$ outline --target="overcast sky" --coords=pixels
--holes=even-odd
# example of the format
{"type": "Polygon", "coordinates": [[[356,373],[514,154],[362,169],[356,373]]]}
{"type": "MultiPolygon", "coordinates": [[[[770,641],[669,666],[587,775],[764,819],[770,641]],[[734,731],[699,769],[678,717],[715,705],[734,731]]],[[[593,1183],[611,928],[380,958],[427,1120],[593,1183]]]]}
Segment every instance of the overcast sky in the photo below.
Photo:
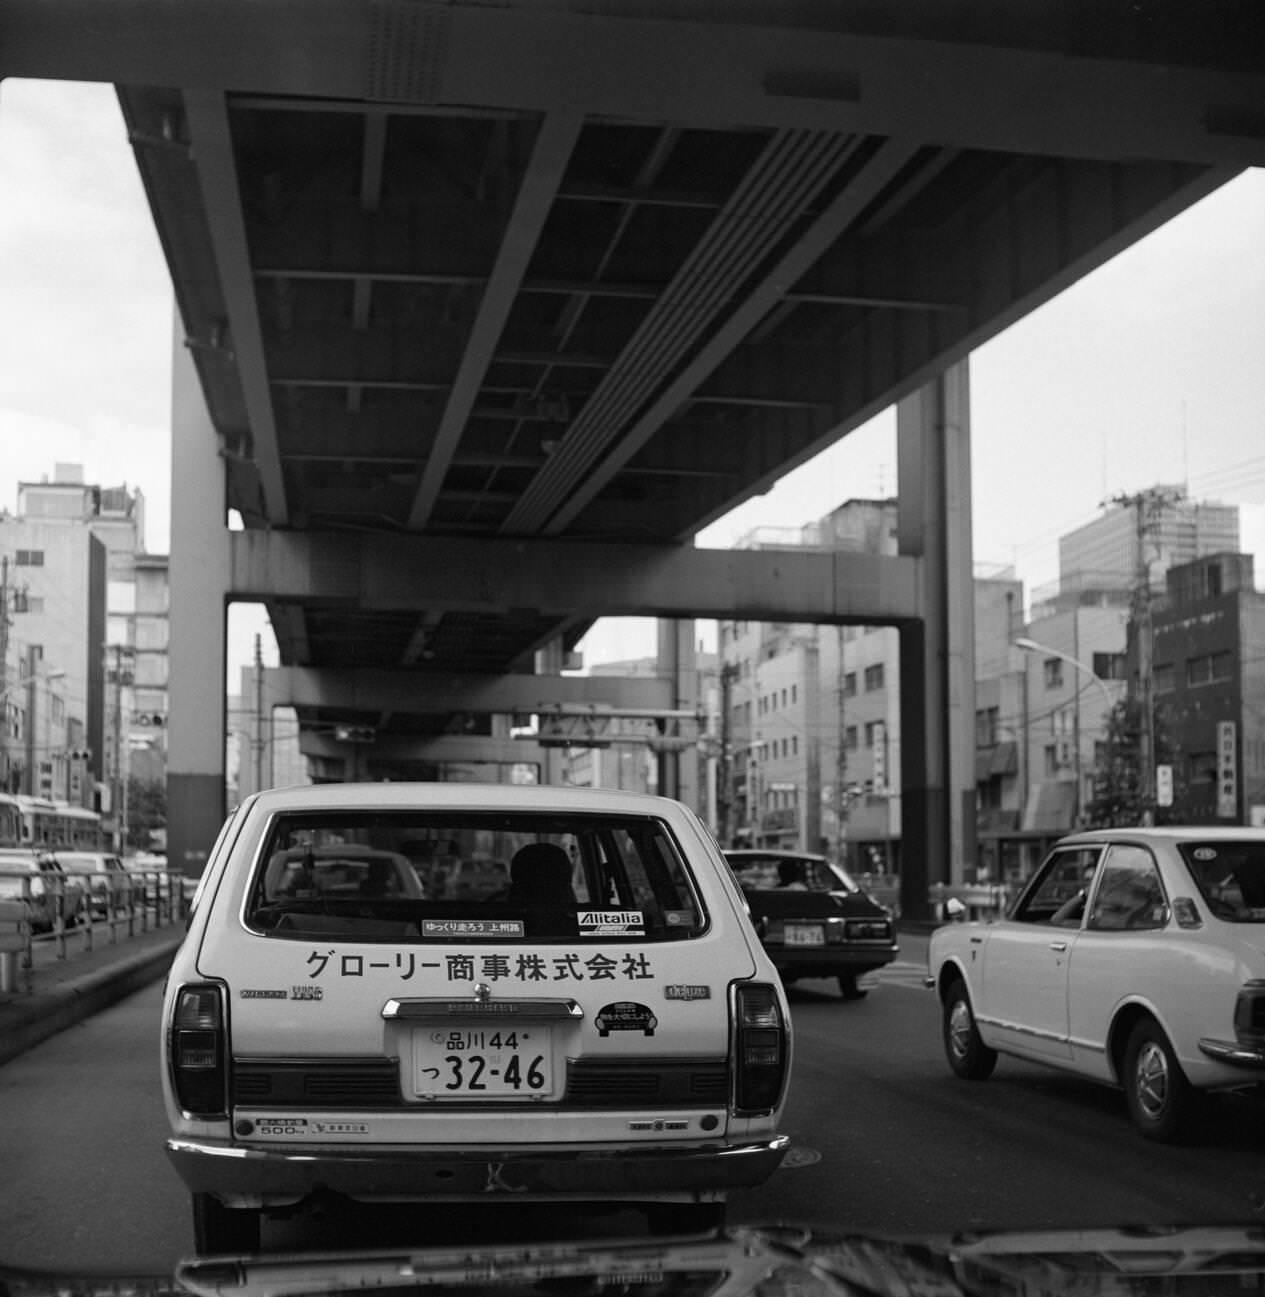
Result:
{"type": "MultiPolygon", "coordinates": [[[[1241,505],[1244,549],[1257,555],[1258,586],[1265,588],[1265,171],[1242,176],[976,352],[971,359],[974,544],[976,563],[1013,565],[1030,590],[1057,577],[1057,536],[1095,517],[1105,499],[1160,483],[1186,482],[1193,496],[1241,505]]],[[[17,482],[51,475],[56,461],[82,463],[88,481],[141,488],[147,501],[147,547],[165,553],[169,536],[169,427],[172,306],[168,277],[111,87],[8,80],[0,84],[0,314],[0,507],[14,508],[17,482]]],[[[699,544],[726,547],[755,526],[799,527],[851,497],[893,493],[895,484],[894,414],[888,412],[701,535],[699,544]]],[[[585,647],[591,662],[653,651],[650,623],[604,622],[585,647]]]]}

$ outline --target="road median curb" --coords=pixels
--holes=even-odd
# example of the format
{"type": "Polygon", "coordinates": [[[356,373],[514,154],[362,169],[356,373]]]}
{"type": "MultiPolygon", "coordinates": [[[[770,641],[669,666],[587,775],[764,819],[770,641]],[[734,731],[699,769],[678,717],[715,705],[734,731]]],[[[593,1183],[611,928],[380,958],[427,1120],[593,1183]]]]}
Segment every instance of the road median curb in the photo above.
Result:
{"type": "Polygon", "coordinates": [[[30,1048],[158,979],[165,973],[184,934],[181,930],[171,932],[170,939],[65,981],[54,987],[15,997],[0,1009],[0,1064],[7,1062],[30,1048]]]}

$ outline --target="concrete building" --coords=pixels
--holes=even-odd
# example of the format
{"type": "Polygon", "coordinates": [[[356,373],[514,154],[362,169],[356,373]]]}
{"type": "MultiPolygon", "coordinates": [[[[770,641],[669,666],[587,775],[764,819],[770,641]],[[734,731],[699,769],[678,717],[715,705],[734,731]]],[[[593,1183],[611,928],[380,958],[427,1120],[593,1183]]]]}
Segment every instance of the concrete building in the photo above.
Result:
{"type": "Polygon", "coordinates": [[[1240,543],[1239,507],[1190,499],[1184,486],[1157,485],[1116,503],[1095,520],[1062,536],[1059,541],[1060,585],[1065,589],[1091,584],[1107,588],[1133,587],[1145,562],[1152,590],[1163,591],[1167,569],[1213,553],[1238,551],[1240,543]]]}
{"type": "Polygon", "coordinates": [[[1253,556],[1225,552],[1176,567],[1168,571],[1165,596],[1152,611],[1154,692],[1158,722],[1165,730],[1172,752],[1173,817],[1193,823],[1265,825],[1265,614],[1265,595],[1255,589],[1253,556]]]}
{"type": "Polygon", "coordinates": [[[126,486],[106,487],[85,483],[81,465],[56,464],[52,480],[18,483],[17,514],[0,516],[0,557],[7,561],[9,633],[61,676],[66,723],[41,760],[35,788],[103,811],[110,836],[121,841],[125,819],[125,785],[132,754],[131,736],[166,728],[165,632],[160,629],[166,606],[166,564],[144,554],[144,494],[126,486]],[[135,689],[139,669],[143,685],[135,689]]]}
{"type": "Polygon", "coordinates": [[[300,750],[298,717],[292,707],[276,705],[268,695],[267,672],[259,672],[252,666],[241,669],[239,691],[227,698],[226,804],[231,808],[247,795],[264,788],[313,783],[308,760],[300,750]]]}
{"type": "MultiPolygon", "coordinates": [[[[729,758],[720,785],[728,792],[726,814],[720,817],[722,838],[736,843],[827,851],[860,872],[896,873],[900,867],[902,811],[899,649],[899,632],[891,627],[797,625],[736,621],[719,623],[719,646],[725,702],[724,745],[729,758]]],[[[742,548],[820,548],[883,554],[896,553],[897,503],[893,500],[850,500],[820,520],[800,528],[757,528],[739,543],[742,548]]],[[[995,670],[1022,616],[1022,586],[1008,573],[989,573],[975,579],[975,658],[995,670]]],[[[1014,740],[1004,759],[1014,763],[1014,740]]]]}

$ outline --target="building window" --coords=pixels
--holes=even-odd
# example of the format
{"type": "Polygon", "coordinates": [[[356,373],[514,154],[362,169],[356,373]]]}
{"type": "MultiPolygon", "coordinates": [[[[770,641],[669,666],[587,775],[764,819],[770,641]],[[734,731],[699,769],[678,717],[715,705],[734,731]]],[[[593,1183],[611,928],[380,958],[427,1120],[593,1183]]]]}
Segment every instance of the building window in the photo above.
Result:
{"type": "Polygon", "coordinates": [[[796,704],[797,700],[797,684],[792,684],[790,692],[790,696],[792,705],[796,704]]]}
{"type": "Polygon", "coordinates": [[[1043,667],[1045,688],[1050,689],[1062,688],[1063,683],[1063,663],[1061,658],[1046,658],[1043,667]]]}
{"type": "Polygon", "coordinates": [[[1173,664],[1156,665],[1153,671],[1153,681],[1154,689],[1157,694],[1174,692],[1175,684],[1175,674],[1173,664]]]}
{"type": "Polygon", "coordinates": [[[792,750],[792,756],[798,756],[798,737],[793,735],[791,740],[792,750]]]}
{"type": "Polygon", "coordinates": [[[1045,746],[1043,750],[1044,762],[1044,771],[1046,776],[1056,776],[1060,768],[1057,745],[1051,744],[1045,746]]]}
{"type": "Polygon", "coordinates": [[[1232,655],[1228,650],[1209,655],[1204,655],[1189,659],[1186,666],[1186,681],[1188,686],[1197,686],[1216,681],[1226,681],[1232,679],[1232,655]]]}
{"type": "Polygon", "coordinates": [[[1217,753],[1213,751],[1205,751],[1191,754],[1189,758],[1189,781],[1192,785],[1216,783],[1218,776],[1218,766],[1217,753]]]}
{"type": "Polygon", "coordinates": [[[1095,652],[1092,656],[1092,668],[1093,674],[1104,680],[1126,680],[1126,655],[1122,653],[1095,652]]]}
{"type": "Polygon", "coordinates": [[[843,691],[846,698],[855,697],[857,693],[857,677],[855,672],[847,672],[844,677],[844,687],[843,691]]]}
{"type": "Polygon", "coordinates": [[[845,748],[850,751],[855,751],[858,746],[858,730],[855,725],[845,727],[845,748]]]}
{"type": "Polygon", "coordinates": [[[881,739],[884,723],[883,721],[872,721],[865,724],[865,745],[869,748],[873,748],[877,741],[881,739]]]}
{"type": "Polygon", "coordinates": [[[995,707],[976,710],[976,747],[991,747],[996,745],[998,741],[999,715],[999,708],[995,707]]]}
{"type": "Polygon", "coordinates": [[[44,550],[17,549],[15,557],[16,566],[27,566],[40,567],[44,566],[44,550]]]}

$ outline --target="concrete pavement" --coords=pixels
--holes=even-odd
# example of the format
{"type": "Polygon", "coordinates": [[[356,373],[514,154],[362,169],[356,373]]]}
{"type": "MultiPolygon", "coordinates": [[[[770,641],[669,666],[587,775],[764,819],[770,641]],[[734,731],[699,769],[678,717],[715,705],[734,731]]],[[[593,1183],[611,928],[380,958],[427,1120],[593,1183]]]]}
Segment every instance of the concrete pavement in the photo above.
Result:
{"type": "Polygon", "coordinates": [[[101,924],[94,928],[92,949],[85,949],[85,933],[73,929],[67,934],[65,958],[59,958],[53,941],[36,942],[31,969],[19,969],[13,990],[0,992],[0,1065],[45,1039],[164,976],[185,930],[180,920],[110,943],[107,930],[101,924]]]}

